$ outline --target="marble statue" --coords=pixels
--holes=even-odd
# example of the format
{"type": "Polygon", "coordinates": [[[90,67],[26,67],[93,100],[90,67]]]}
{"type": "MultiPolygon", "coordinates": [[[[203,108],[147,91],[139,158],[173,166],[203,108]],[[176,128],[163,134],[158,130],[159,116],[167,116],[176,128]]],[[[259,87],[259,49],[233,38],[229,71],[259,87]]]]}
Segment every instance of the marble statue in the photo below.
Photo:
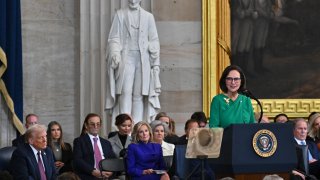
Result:
{"type": "Polygon", "coordinates": [[[160,108],[159,95],[161,90],[161,86],[159,78],[160,68],[159,70],[160,60],[159,56],[160,52],[160,46],[155,21],[153,15],[140,7],[140,0],[129,0],[129,7],[117,11],[114,17],[108,39],[107,56],[107,79],[106,102],[106,109],[112,113],[113,120],[120,113],[130,113],[135,123],[143,120],[146,121],[150,121],[160,108]]]}

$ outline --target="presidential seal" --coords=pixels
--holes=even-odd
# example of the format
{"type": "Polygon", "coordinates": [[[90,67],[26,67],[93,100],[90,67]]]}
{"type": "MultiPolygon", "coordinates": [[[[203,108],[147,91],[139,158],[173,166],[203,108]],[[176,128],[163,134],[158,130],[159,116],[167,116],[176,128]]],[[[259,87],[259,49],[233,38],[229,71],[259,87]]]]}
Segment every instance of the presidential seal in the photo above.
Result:
{"type": "Polygon", "coordinates": [[[255,133],[255,134],[252,141],[254,150],[259,156],[264,157],[269,157],[273,155],[277,148],[277,140],[275,136],[271,131],[264,129],[262,129],[255,133]]]}

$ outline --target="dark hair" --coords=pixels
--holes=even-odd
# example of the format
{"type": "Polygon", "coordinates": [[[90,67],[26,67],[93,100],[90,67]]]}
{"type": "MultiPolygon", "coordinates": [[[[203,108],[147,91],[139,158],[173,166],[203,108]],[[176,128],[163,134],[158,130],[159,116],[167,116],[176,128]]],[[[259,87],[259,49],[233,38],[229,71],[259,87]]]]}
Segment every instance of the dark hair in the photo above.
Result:
{"type": "Polygon", "coordinates": [[[115,121],[115,125],[118,126],[122,124],[127,120],[130,120],[132,123],[133,121],[130,115],[126,114],[118,114],[120,115],[116,116],[115,121]]]}
{"type": "Polygon", "coordinates": [[[50,148],[53,149],[54,146],[52,137],[51,132],[51,130],[52,126],[57,125],[60,129],[61,134],[59,140],[58,138],[58,142],[61,147],[61,149],[65,150],[69,149],[68,148],[65,144],[63,140],[63,131],[61,125],[56,121],[52,121],[48,124],[47,133],[47,143],[50,148]]]}
{"type": "Polygon", "coordinates": [[[73,172],[65,172],[61,174],[57,177],[57,180],[80,180],[80,177],[76,174],[73,172]]]}
{"type": "Polygon", "coordinates": [[[238,91],[242,91],[243,90],[246,88],[246,79],[244,74],[242,70],[239,66],[233,65],[229,65],[231,66],[226,67],[222,74],[219,82],[220,88],[224,93],[227,93],[228,90],[226,86],[226,78],[230,72],[230,71],[235,70],[239,72],[240,73],[241,83],[240,87],[238,91]]]}
{"type": "Polygon", "coordinates": [[[83,124],[81,132],[81,135],[85,135],[87,132],[86,126],[84,125],[88,125],[88,122],[90,118],[95,117],[99,117],[100,121],[100,123],[102,123],[101,118],[98,114],[92,113],[88,113],[90,114],[86,114],[88,115],[86,116],[84,121],[83,124]]]}
{"type": "Polygon", "coordinates": [[[36,114],[30,113],[31,114],[27,114],[25,118],[26,123],[25,121],[26,124],[27,122],[29,117],[33,116],[37,117],[38,120],[38,116],[36,114]]]}
{"type": "Polygon", "coordinates": [[[193,123],[195,123],[193,122],[198,123],[198,121],[194,119],[191,119],[187,120],[185,124],[185,129],[184,127],[185,131],[187,131],[189,124],[193,123]]]}
{"type": "Polygon", "coordinates": [[[289,119],[287,115],[283,113],[281,113],[277,115],[274,117],[274,122],[276,122],[276,119],[281,116],[285,116],[288,122],[289,119]]]}
{"type": "Polygon", "coordinates": [[[35,114],[32,113],[28,114],[27,114],[25,118],[26,122],[28,118],[32,116],[34,116],[38,118],[39,117],[35,114]]]}
{"type": "Polygon", "coordinates": [[[199,122],[203,122],[207,123],[207,118],[204,112],[202,111],[198,111],[200,112],[195,112],[191,115],[191,119],[194,119],[198,121],[199,122]]]}

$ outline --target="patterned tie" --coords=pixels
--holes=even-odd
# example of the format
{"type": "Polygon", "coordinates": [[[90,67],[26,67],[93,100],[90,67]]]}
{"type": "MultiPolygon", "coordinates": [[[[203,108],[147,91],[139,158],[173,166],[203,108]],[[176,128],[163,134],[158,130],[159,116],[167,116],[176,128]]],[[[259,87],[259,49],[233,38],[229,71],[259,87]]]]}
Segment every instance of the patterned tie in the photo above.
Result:
{"type": "MultiPolygon", "coordinates": [[[[309,147],[308,150],[308,159],[309,161],[313,159],[313,158],[309,150],[309,147]]],[[[301,141],[301,145],[306,145],[306,142],[305,141],[301,141]]]]}
{"type": "Polygon", "coordinates": [[[41,180],[46,180],[47,179],[46,176],[44,167],[41,159],[41,154],[39,150],[37,154],[38,156],[38,166],[40,173],[41,176],[41,180]]]}
{"type": "Polygon", "coordinates": [[[99,138],[95,137],[93,138],[94,142],[94,154],[95,160],[96,166],[95,164],[96,168],[96,169],[100,169],[99,167],[99,163],[102,159],[102,156],[97,143],[98,139],[99,138]]]}

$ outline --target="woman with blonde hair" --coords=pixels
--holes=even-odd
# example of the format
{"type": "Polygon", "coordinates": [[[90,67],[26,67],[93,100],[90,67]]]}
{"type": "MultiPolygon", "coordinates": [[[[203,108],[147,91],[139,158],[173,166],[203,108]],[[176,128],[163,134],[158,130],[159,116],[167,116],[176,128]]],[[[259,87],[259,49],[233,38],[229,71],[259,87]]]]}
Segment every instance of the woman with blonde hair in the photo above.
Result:
{"type": "Polygon", "coordinates": [[[308,135],[306,139],[306,144],[307,142],[308,148],[313,158],[319,160],[320,156],[319,149],[320,151],[320,113],[313,113],[315,114],[311,115],[308,121],[308,135]]]}
{"type": "Polygon", "coordinates": [[[134,125],[132,136],[133,142],[128,146],[127,159],[127,171],[132,180],[161,180],[170,179],[168,175],[164,170],[166,169],[165,164],[162,153],[162,149],[160,144],[151,142],[153,138],[151,128],[147,122],[141,121],[134,125]]]}

